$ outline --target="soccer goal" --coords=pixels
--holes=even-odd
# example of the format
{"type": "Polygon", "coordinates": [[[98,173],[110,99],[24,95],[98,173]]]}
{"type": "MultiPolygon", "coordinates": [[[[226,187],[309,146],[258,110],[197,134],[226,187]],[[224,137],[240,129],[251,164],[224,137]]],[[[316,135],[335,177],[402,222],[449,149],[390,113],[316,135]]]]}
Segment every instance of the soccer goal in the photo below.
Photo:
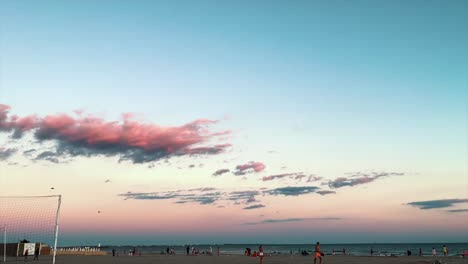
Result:
{"type": "Polygon", "coordinates": [[[61,201],[61,195],[55,195],[53,196],[0,196],[0,233],[2,236],[0,246],[0,251],[3,262],[21,258],[33,260],[37,258],[43,260],[49,260],[54,264],[57,250],[59,220],[61,201]]]}

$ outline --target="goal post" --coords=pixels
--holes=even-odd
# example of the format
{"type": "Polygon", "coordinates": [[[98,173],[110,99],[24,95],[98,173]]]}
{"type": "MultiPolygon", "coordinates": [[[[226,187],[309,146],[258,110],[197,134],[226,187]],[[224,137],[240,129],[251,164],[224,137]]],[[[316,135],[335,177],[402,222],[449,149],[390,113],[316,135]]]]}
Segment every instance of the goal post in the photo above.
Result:
{"type": "Polygon", "coordinates": [[[49,259],[54,264],[56,259],[60,212],[62,197],[61,195],[51,195],[49,196],[0,196],[0,231],[2,236],[2,240],[0,250],[3,256],[1,261],[6,262],[9,257],[23,257],[41,255],[41,259],[49,259]]]}

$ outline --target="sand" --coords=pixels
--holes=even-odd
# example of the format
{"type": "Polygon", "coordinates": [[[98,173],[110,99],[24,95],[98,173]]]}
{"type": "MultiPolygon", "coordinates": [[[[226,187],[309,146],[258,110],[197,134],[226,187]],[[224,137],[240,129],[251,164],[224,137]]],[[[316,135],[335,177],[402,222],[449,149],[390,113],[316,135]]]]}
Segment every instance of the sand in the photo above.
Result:
{"type": "MultiPolygon", "coordinates": [[[[173,256],[157,255],[148,255],[144,256],[137,256],[133,257],[127,256],[114,257],[110,256],[58,256],[56,264],[112,264],[116,263],[129,264],[213,264],[223,263],[230,264],[259,264],[259,258],[239,256],[191,256],[177,255],[173,256]]],[[[327,264],[401,264],[412,263],[416,264],[433,263],[434,258],[430,257],[365,257],[343,256],[325,256],[323,263],[327,264]]],[[[282,256],[268,256],[264,258],[263,264],[313,264],[313,258],[309,256],[302,256],[296,255],[292,257],[288,255],[282,256]]],[[[441,263],[453,264],[464,263],[468,264],[468,258],[463,259],[459,257],[440,257],[441,263]]],[[[27,261],[30,263],[51,263],[50,257],[41,257],[41,261],[32,261],[32,258],[27,261]]],[[[18,261],[11,259],[8,263],[23,263],[23,259],[18,259],[18,261]]]]}

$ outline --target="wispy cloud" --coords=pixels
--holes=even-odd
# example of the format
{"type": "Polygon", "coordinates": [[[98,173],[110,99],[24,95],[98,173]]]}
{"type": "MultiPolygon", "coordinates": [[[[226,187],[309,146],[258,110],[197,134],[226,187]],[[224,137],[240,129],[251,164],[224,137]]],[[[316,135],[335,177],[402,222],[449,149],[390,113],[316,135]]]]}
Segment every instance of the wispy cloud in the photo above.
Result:
{"type": "Polygon", "coordinates": [[[423,210],[452,207],[454,204],[463,203],[468,203],[468,199],[442,199],[440,200],[435,200],[421,201],[411,202],[406,205],[408,205],[416,207],[423,210]]]}
{"type": "Polygon", "coordinates": [[[346,186],[350,186],[350,187],[363,184],[369,183],[374,181],[378,179],[393,176],[401,176],[405,174],[403,173],[389,172],[381,172],[365,173],[361,173],[357,173],[352,175],[348,177],[340,177],[334,180],[329,182],[328,185],[331,188],[341,188],[346,186]]]}
{"type": "Polygon", "coordinates": [[[0,161],[4,161],[8,159],[17,152],[17,149],[13,148],[0,148],[0,161]]]}
{"type": "Polygon", "coordinates": [[[265,205],[261,204],[255,204],[257,205],[253,205],[242,208],[245,210],[249,210],[262,208],[266,207],[265,205]]]}
{"type": "Polygon", "coordinates": [[[216,171],[213,173],[213,176],[218,176],[223,174],[226,173],[230,172],[230,170],[228,169],[220,169],[216,171]]]}
{"type": "Polygon", "coordinates": [[[453,213],[459,213],[468,212],[468,209],[454,209],[452,210],[447,210],[448,212],[453,213]]]}
{"type": "Polygon", "coordinates": [[[289,186],[287,187],[283,187],[277,188],[270,190],[265,191],[266,194],[272,195],[297,196],[305,194],[312,193],[316,192],[319,188],[315,186],[289,186]]]}
{"type": "Polygon", "coordinates": [[[262,177],[262,181],[271,181],[281,179],[286,179],[300,181],[303,179],[307,178],[307,182],[314,182],[323,179],[322,177],[317,176],[313,174],[309,174],[309,175],[302,172],[296,172],[292,173],[286,173],[271,175],[262,177]]]}
{"type": "MultiPolygon", "coordinates": [[[[57,156],[66,156],[70,157],[81,156],[87,157],[99,155],[106,156],[119,156],[121,161],[131,161],[135,163],[144,163],[176,156],[197,155],[212,155],[222,153],[231,144],[223,144],[204,146],[213,138],[231,133],[229,131],[211,132],[206,128],[216,123],[217,120],[199,119],[180,126],[166,127],[154,124],[148,124],[134,121],[131,114],[122,114],[122,121],[109,121],[90,115],[84,116],[81,112],[75,117],[65,114],[48,115],[42,118],[35,116],[18,117],[14,115],[9,116],[10,106],[0,104],[0,131],[7,132],[13,132],[12,138],[20,138],[26,131],[34,131],[34,136],[39,142],[48,141],[56,142],[56,148],[54,152],[57,156]]],[[[57,157],[53,158],[49,152],[35,159],[45,159],[53,162],[58,161],[57,157]]]]}
{"type": "Polygon", "coordinates": [[[241,224],[243,225],[256,225],[263,224],[282,223],[294,222],[313,221],[337,221],[341,220],[341,218],[331,217],[323,217],[321,218],[297,218],[277,219],[269,219],[258,222],[251,222],[241,224]]]}
{"type": "Polygon", "coordinates": [[[336,194],[336,193],[335,191],[325,190],[320,190],[322,191],[317,191],[316,193],[321,195],[336,194]]]}

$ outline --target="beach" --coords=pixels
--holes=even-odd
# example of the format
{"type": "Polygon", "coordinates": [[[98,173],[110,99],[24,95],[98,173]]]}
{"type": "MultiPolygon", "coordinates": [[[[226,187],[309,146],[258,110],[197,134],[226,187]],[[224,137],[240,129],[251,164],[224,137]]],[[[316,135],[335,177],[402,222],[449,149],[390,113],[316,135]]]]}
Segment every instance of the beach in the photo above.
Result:
{"type": "MultiPolygon", "coordinates": [[[[84,263],[89,264],[113,264],[117,263],[128,264],[148,264],[153,263],[176,264],[213,264],[217,263],[236,264],[256,264],[260,263],[259,258],[250,257],[235,255],[207,256],[164,255],[147,255],[131,257],[127,256],[113,257],[109,255],[105,256],[58,256],[56,264],[80,264],[84,263]]],[[[352,256],[325,256],[323,262],[325,264],[413,264],[433,263],[434,257],[374,257],[352,256]]],[[[313,263],[313,257],[309,256],[289,255],[277,255],[273,256],[265,256],[263,264],[308,264],[313,263]]],[[[451,264],[468,263],[468,258],[463,259],[459,257],[439,257],[438,259],[443,263],[451,264]]],[[[32,263],[50,263],[50,258],[48,257],[32,263]]],[[[18,263],[23,262],[23,259],[19,258],[18,263]]],[[[14,259],[7,262],[16,263],[14,259]]],[[[32,262],[31,258],[28,262],[32,262]]]]}

